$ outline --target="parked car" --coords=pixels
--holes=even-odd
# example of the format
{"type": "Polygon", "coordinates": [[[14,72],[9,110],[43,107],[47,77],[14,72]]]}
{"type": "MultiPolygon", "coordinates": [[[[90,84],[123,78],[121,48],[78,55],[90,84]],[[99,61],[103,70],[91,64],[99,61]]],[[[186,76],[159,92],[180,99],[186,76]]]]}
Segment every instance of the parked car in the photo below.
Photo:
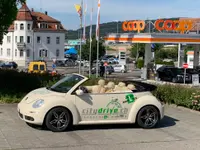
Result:
{"type": "Polygon", "coordinates": [[[29,124],[41,125],[45,125],[48,129],[54,132],[62,132],[68,129],[72,125],[95,124],[123,124],[121,123],[130,124],[137,123],[140,127],[148,129],[150,128],[154,128],[164,116],[164,106],[156,97],[152,95],[151,91],[155,90],[156,86],[145,83],[133,81],[126,81],[118,83],[110,82],[106,85],[105,80],[99,80],[98,82],[102,86],[96,85],[87,85],[88,78],[84,76],[77,74],[68,74],[63,78],[52,86],[48,87],[40,88],[32,91],[25,96],[18,105],[17,108],[19,118],[29,124]],[[105,93],[99,92],[94,87],[104,88],[101,91],[107,90],[105,93]],[[114,91],[115,87],[118,87],[114,91]]]}
{"type": "Polygon", "coordinates": [[[18,68],[18,64],[15,62],[14,61],[8,62],[1,61],[0,64],[0,68],[5,69],[17,69],[18,68]]]}
{"type": "Polygon", "coordinates": [[[125,73],[129,70],[127,70],[127,66],[125,65],[118,64],[113,66],[114,70],[114,72],[118,72],[125,73]]]}
{"type": "MultiPolygon", "coordinates": [[[[108,67],[107,65],[105,70],[106,74],[112,74],[114,72],[114,68],[112,66],[108,65],[108,67]]],[[[93,67],[91,70],[91,74],[96,74],[96,67],[93,67]]],[[[98,72],[100,73],[100,68],[99,66],[98,72]]],[[[87,71],[88,73],[89,75],[89,71],[87,71]]]]}
{"type": "Polygon", "coordinates": [[[56,66],[60,67],[64,67],[65,65],[65,63],[61,60],[56,60],[55,65],[56,63],[56,66]]]}
{"type": "MultiPolygon", "coordinates": [[[[157,77],[162,81],[166,81],[176,83],[183,83],[184,81],[184,70],[183,68],[179,68],[170,66],[163,66],[159,68],[158,67],[157,73],[157,77]]],[[[192,69],[186,69],[185,82],[187,83],[191,83],[192,81],[192,74],[199,74],[196,70],[192,69]]]]}

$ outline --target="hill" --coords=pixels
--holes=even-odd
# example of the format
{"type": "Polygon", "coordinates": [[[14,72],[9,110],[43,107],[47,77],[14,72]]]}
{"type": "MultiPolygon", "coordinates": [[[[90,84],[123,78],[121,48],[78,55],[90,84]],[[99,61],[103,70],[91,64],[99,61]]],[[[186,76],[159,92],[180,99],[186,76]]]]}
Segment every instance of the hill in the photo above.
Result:
{"type": "MultiPolygon", "coordinates": [[[[118,32],[121,33],[127,33],[122,30],[122,23],[124,22],[120,21],[122,22],[111,22],[100,24],[100,36],[103,37],[107,35],[109,33],[117,33],[117,23],[118,25],[118,32]]],[[[80,29],[76,30],[68,30],[66,34],[66,39],[78,39],[80,36],[80,29]]],[[[86,29],[86,38],[90,38],[89,37],[90,26],[87,26],[86,29]]],[[[92,26],[93,34],[95,34],[96,26],[97,25],[94,25],[92,26]]],[[[164,18],[164,20],[168,19],[173,20],[180,19],[178,18],[164,18]]],[[[148,32],[149,28],[149,24],[147,28],[146,26],[146,29],[142,32],[148,32]]],[[[152,24],[151,24],[150,28],[152,29],[150,30],[154,30],[154,32],[156,32],[153,28],[154,28],[152,24]]],[[[149,21],[155,22],[155,20],[151,20],[149,21]]],[[[146,22],[148,22],[147,19],[146,22]]]]}

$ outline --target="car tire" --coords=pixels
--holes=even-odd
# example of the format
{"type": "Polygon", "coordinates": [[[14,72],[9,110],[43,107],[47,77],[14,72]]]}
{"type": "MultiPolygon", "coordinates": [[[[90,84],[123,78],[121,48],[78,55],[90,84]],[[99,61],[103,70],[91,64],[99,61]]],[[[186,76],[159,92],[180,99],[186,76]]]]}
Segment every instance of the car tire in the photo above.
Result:
{"type": "Polygon", "coordinates": [[[177,79],[176,78],[172,78],[172,82],[175,83],[177,83],[177,79]]]}
{"type": "Polygon", "coordinates": [[[147,129],[154,128],[157,124],[159,121],[159,113],[157,109],[153,106],[146,106],[142,108],[141,108],[139,112],[138,111],[137,120],[137,124],[141,127],[145,129],[147,129]]]}
{"type": "Polygon", "coordinates": [[[45,122],[46,127],[53,132],[62,132],[67,130],[72,124],[72,120],[71,116],[69,112],[66,108],[60,107],[56,107],[58,108],[53,108],[53,109],[49,111],[46,117],[45,122]]]}

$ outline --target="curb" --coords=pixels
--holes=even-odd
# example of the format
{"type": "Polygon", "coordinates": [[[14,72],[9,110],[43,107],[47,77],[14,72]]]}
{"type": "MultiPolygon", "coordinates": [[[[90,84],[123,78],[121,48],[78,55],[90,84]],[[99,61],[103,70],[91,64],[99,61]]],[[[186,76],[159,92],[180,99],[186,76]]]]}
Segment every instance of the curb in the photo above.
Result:
{"type": "Polygon", "coordinates": [[[200,115],[200,111],[190,109],[182,106],[178,106],[174,104],[165,104],[165,106],[174,108],[178,108],[179,110],[188,111],[192,113],[194,113],[200,115]]]}

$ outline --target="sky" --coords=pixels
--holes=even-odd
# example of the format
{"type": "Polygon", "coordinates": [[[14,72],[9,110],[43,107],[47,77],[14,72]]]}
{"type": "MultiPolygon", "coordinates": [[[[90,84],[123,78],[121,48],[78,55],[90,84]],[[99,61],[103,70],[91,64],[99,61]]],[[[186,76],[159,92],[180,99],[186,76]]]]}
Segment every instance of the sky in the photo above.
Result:
{"type": "MultiPolygon", "coordinates": [[[[113,21],[118,21],[144,19],[156,19],[160,18],[181,17],[191,17],[193,18],[200,17],[199,8],[200,4],[200,0],[101,0],[101,7],[100,12],[101,16],[100,21],[102,23],[113,21]]],[[[30,9],[33,7],[35,11],[40,11],[44,12],[47,11],[50,16],[56,19],[61,21],[64,26],[67,30],[73,29],[74,31],[80,27],[80,20],[73,4],[80,4],[82,0],[27,0],[27,4],[30,9]]],[[[96,24],[97,16],[97,8],[98,0],[84,0],[87,4],[86,25],[90,25],[90,20],[91,8],[94,7],[93,20],[92,24],[96,24]]]]}

